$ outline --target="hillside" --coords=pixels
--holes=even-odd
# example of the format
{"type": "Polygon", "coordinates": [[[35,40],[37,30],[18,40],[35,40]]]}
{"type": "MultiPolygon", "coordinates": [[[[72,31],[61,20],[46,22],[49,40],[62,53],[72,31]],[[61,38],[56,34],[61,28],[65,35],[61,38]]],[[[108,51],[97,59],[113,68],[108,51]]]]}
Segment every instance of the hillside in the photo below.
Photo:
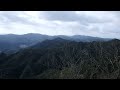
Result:
{"type": "Polygon", "coordinates": [[[0,51],[3,51],[7,53],[10,53],[18,51],[19,49],[23,49],[24,48],[29,47],[36,44],[46,40],[51,40],[56,38],[60,38],[73,41],[79,41],[77,42],[81,41],[84,42],[99,41],[110,40],[108,39],[95,37],[85,36],[79,35],[75,36],[77,35],[73,36],[65,36],[61,35],[55,36],[51,36],[39,34],[30,33],[28,34],[20,35],[10,34],[4,35],[0,35],[0,51]]]}
{"type": "Polygon", "coordinates": [[[0,78],[3,79],[8,79],[12,78],[21,79],[119,79],[120,77],[120,40],[115,39],[110,41],[102,41],[84,42],[80,42],[70,41],[59,38],[56,39],[44,41],[33,46],[20,51],[15,53],[11,55],[7,55],[3,53],[1,53],[0,57],[0,78]]]}
{"type": "Polygon", "coordinates": [[[6,35],[0,35],[0,51],[5,51],[6,52],[12,50],[18,50],[22,48],[28,47],[37,43],[45,40],[49,38],[47,35],[35,34],[29,34],[19,35],[10,34],[6,35]]]}

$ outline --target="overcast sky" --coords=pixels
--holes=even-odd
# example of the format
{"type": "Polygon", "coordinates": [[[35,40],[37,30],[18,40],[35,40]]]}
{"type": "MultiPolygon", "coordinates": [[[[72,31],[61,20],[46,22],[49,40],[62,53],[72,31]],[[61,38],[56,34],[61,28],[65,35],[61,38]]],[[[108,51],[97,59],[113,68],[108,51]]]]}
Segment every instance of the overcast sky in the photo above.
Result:
{"type": "Polygon", "coordinates": [[[118,11],[0,11],[0,34],[20,34],[33,33],[37,33],[51,35],[84,35],[101,37],[110,38],[120,38],[120,12],[118,11]]]}

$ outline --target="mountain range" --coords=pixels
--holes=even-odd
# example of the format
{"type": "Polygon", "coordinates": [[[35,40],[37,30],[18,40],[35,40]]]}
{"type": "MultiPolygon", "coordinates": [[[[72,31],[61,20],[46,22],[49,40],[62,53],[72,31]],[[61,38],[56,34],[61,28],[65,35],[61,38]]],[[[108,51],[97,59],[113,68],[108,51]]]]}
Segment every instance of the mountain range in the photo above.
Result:
{"type": "Polygon", "coordinates": [[[12,34],[0,35],[0,52],[4,52],[9,53],[17,51],[20,49],[35,45],[36,44],[46,40],[52,40],[56,38],[61,38],[67,40],[81,42],[85,42],[100,41],[107,41],[112,39],[106,38],[101,38],[97,37],[85,36],[81,35],[67,36],[63,35],[53,36],[45,35],[33,33],[28,33],[30,34],[18,35],[12,34]]]}

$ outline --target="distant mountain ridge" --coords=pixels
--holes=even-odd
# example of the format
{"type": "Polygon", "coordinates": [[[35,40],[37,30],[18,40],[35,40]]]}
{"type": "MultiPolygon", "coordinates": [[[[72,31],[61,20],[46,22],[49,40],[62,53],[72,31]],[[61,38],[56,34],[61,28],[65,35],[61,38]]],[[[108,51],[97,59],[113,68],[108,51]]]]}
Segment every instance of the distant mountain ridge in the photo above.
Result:
{"type": "Polygon", "coordinates": [[[0,35],[0,51],[5,51],[5,52],[7,51],[8,52],[12,50],[14,51],[15,50],[19,50],[19,49],[35,45],[36,44],[46,40],[52,40],[56,38],[61,38],[67,40],[75,41],[80,42],[80,41],[83,42],[99,41],[106,41],[111,39],[103,38],[96,37],[86,36],[80,35],[68,36],[62,35],[52,36],[40,34],[34,33],[29,33],[27,34],[20,35],[12,34],[0,35]]]}
{"type": "Polygon", "coordinates": [[[58,37],[59,38],[57,38],[50,40],[46,40],[42,42],[36,44],[31,47],[32,48],[55,48],[56,46],[60,46],[62,44],[70,42],[70,40],[63,39],[58,37]]]}

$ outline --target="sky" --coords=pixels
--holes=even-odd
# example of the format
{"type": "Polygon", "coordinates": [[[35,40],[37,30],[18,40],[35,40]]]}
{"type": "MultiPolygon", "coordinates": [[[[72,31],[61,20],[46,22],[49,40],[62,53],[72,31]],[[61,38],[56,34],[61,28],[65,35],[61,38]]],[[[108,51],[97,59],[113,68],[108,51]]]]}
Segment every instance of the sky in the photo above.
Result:
{"type": "Polygon", "coordinates": [[[70,35],[68,36],[75,35],[83,35],[99,37],[108,38],[119,38],[120,40],[120,11],[0,11],[0,34],[22,34],[33,33],[37,33],[49,35],[70,35]]]}

